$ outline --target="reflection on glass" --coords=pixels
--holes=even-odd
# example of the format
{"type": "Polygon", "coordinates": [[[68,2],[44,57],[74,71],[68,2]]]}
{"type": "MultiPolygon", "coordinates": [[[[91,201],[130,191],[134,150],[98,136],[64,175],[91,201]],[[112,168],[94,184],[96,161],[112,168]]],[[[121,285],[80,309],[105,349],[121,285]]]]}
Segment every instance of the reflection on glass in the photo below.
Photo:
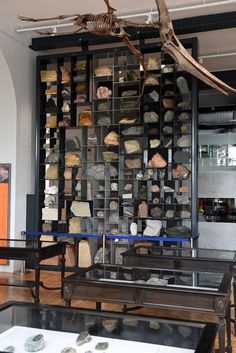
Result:
{"type": "Polygon", "coordinates": [[[198,198],[198,203],[199,221],[204,222],[202,221],[213,222],[236,222],[236,199],[232,198],[200,198],[199,200],[198,198]]]}

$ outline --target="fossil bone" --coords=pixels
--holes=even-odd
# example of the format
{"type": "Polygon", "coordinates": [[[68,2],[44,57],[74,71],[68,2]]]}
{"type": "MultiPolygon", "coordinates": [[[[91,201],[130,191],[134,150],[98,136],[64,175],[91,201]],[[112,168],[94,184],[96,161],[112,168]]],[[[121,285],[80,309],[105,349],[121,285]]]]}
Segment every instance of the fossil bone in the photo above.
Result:
{"type": "MultiPolygon", "coordinates": [[[[86,30],[99,35],[110,35],[121,39],[128,48],[138,59],[144,71],[144,83],[140,96],[142,96],[144,91],[145,82],[148,77],[148,74],[144,62],[144,58],[139,49],[134,46],[130,40],[128,35],[125,30],[124,26],[131,26],[139,28],[152,28],[159,29],[161,39],[163,43],[162,50],[170,55],[174,59],[181,69],[190,73],[210,86],[227,95],[231,92],[236,93],[236,90],[217,78],[195,60],[187,51],[180,42],[175,33],[169,12],[164,0],[155,0],[159,14],[159,23],[155,24],[142,24],[124,20],[117,17],[114,13],[116,10],[110,5],[109,0],[104,0],[107,8],[107,12],[94,15],[90,13],[81,15],[79,14],[69,14],[46,18],[30,18],[22,16],[18,16],[20,20],[25,21],[35,22],[53,20],[60,20],[69,19],[74,22],[74,25],[78,27],[74,32],[58,34],[68,34],[77,33],[82,30],[86,30]]],[[[54,34],[51,32],[39,32],[37,33],[49,35],[54,34]]]]}

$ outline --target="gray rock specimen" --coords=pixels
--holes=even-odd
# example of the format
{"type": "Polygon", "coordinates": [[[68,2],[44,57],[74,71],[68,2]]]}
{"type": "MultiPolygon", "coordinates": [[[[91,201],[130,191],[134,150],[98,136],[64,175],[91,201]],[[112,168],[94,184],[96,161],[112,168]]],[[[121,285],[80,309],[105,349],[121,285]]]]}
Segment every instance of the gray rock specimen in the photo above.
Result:
{"type": "Polygon", "coordinates": [[[105,248],[104,251],[104,257],[105,261],[103,261],[103,248],[101,247],[97,252],[94,257],[94,261],[95,265],[97,263],[109,263],[109,250],[105,248]]]}
{"type": "Polygon", "coordinates": [[[153,197],[152,203],[154,204],[158,204],[160,200],[158,199],[160,198],[155,197],[154,199],[153,197]]]}
{"type": "Polygon", "coordinates": [[[2,349],[4,350],[2,351],[7,352],[14,353],[15,351],[15,347],[13,346],[8,346],[2,349]]]}
{"type": "Polygon", "coordinates": [[[52,185],[54,186],[51,186],[46,189],[45,189],[44,193],[45,191],[45,194],[49,194],[54,195],[58,193],[58,187],[56,185],[52,185]]]}
{"type": "Polygon", "coordinates": [[[125,185],[124,190],[127,191],[131,191],[133,188],[133,184],[128,183],[128,184],[125,185]]]}
{"type": "Polygon", "coordinates": [[[116,183],[111,183],[111,190],[114,191],[118,191],[118,184],[116,183]]]}
{"type": "Polygon", "coordinates": [[[190,200],[188,196],[186,195],[178,195],[177,197],[176,195],[176,199],[178,203],[179,204],[184,205],[188,205],[190,202],[190,200]]]}
{"type": "Polygon", "coordinates": [[[152,217],[154,218],[158,218],[162,216],[162,210],[158,207],[154,207],[156,208],[152,208],[150,212],[152,217]]]}
{"type": "Polygon", "coordinates": [[[59,161],[59,153],[57,152],[52,152],[46,157],[44,162],[47,163],[51,164],[58,163],[59,161]]]}
{"type": "Polygon", "coordinates": [[[173,159],[175,163],[188,163],[190,158],[190,156],[189,152],[181,151],[176,151],[173,156],[173,159]]]}
{"type": "Polygon", "coordinates": [[[109,223],[112,224],[118,224],[119,222],[119,213],[117,212],[112,212],[109,217],[108,220],[109,223]]]}
{"type": "Polygon", "coordinates": [[[95,349],[97,350],[101,350],[99,351],[103,350],[106,350],[107,349],[109,344],[107,343],[109,342],[100,342],[96,344],[95,349]]]}
{"type": "Polygon", "coordinates": [[[170,237],[183,237],[190,238],[191,236],[191,231],[188,227],[184,226],[174,226],[170,228],[169,227],[166,231],[166,234],[170,237]]]}
{"type": "Polygon", "coordinates": [[[148,219],[147,221],[146,219],[146,228],[144,230],[143,235],[146,236],[159,236],[161,232],[162,226],[162,221],[158,220],[152,220],[148,219]]]}
{"type": "Polygon", "coordinates": [[[191,119],[191,117],[190,113],[186,112],[182,112],[178,117],[178,120],[182,122],[185,122],[191,119]]]}
{"type": "Polygon", "coordinates": [[[165,126],[163,129],[163,133],[166,134],[173,134],[173,127],[171,126],[165,126]]]}
{"type": "Polygon", "coordinates": [[[172,188],[168,186],[164,186],[163,189],[165,193],[173,193],[175,190],[172,188]]]}
{"type": "Polygon", "coordinates": [[[92,338],[91,337],[88,331],[82,331],[79,335],[76,340],[76,343],[79,347],[80,346],[91,341],[92,338]]]}
{"type": "Polygon", "coordinates": [[[119,206],[119,204],[115,201],[111,201],[109,205],[110,210],[118,210],[119,206]]]}
{"type": "Polygon", "coordinates": [[[191,212],[187,211],[180,211],[180,218],[187,219],[189,219],[191,216],[191,212]]]}
{"type": "Polygon", "coordinates": [[[63,349],[62,348],[61,353],[78,353],[75,351],[77,350],[71,347],[67,347],[63,349]]]}
{"type": "Polygon", "coordinates": [[[91,146],[96,146],[98,143],[98,139],[96,134],[91,134],[93,135],[89,135],[88,138],[88,145],[91,146]]]}
{"type": "Polygon", "coordinates": [[[113,226],[112,228],[111,226],[110,233],[110,234],[115,235],[117,235],[119,232],[118,228],[113,226]]]}
{"type": "MultiPolygon", "coordinates": [[[[102,180],[105,179],[105,166],[102,164],[97,164],[99,165],[95,165],[89,168],[87,172],[89,178],[98,180],[102,180]]],[[[114,166],[110,165],[109,168],[109,173],[111,177],[116,177],[118,174],[117,170],[114,166]]]]}
{"type": "Polygon", "coordinates": [[[143,127],[139,127],[139,126],[137,127],[133,126],[131,127],[130,127],[122,131],[122,135],[127,136],[137,136],[135,135],[139,136],[143,134],[143,127]]]}
{"type": "Polygon", "coordinates": [[[174,116],[174,111],[167,111],[164,116],[164,122],[173,122],[174,116]]]}
{"type": "Polygon", "coordinates": [[[109,110],[111,107],[111,103],[110,101],[106,101],[104,102],[100,102],[102,103],[98,104],[98,111],[102,111],[109,110]]]}
{"type": "Polygon", "coordinates": [[[166,286],[168,283],[168,281],[164,279],[156,278],[150,278],[145,282],[147,285],[151,285],[166,286]]]}
{"type": "Polygon", "coordinates": [[[31,352],[35,352],[39,351],[43,349],[45,345],[44,336],[41,334],[37,334],[39,335],[36,335],[28,337],[24,344],[24,347],[26,351],[31,352]]]}
{"type": "Polygon", "coordinates": [[[98,211],[97,213],[97,217],[99,217],[103,218],[105,215],[104,211],[98,211]]]}
{"type": "Polygon", "coordinates": [[[176,82],[182,97],[182,103],[181,101],[178,105],[178,107],[185,109],[191,107],[191,95],[189,89],[188,84],[186,80],[183,76],[181,76],[177,78],[176,82]]]}
{"type": "Polygon", "coordinates": [[[151,112],[145,112],[144,115],[144,122],[147,123],[152,123],[157,122],[159,121],[159,117],[157,113],[153,111],[149,111],[151,112]]]}
{"type": "Polygon", "coordinates": [[[111,118],[109,117],[104,116],[104,117],[99,118],[97,122],[98,125],[103,126],[107,126],[111,125],[111,118]]]}
{"type": "Polygon", "coordinates": [[[153,90],[150,94],[149,92],[149,97],[153,100],[151,101],[158,102],[159,100],[159,93],[157,91],[153,90]]]}

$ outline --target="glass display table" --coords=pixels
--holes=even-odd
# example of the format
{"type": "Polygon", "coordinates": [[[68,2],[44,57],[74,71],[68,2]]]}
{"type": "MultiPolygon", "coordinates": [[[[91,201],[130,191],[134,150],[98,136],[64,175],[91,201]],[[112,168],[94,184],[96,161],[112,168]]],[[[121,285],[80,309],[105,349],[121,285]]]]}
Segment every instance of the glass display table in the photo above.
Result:
{"type": "Polygon", "coordinates": [[[70,347],[76,349],[77,352],[84,353],[89,351],[96,352],[95,346],[99,343],[108,343],[107,349],[100,352],[115,353],[123,352],[136,353],[212,353],[212,351],[217,330],[217,324],[207,324],[177,320],[163,319],[110,312],[69,308],[16,302],[9,302],[0,307],[0,352],[4,352],[4,349],[8,346],[15,346],[15,353],[26,353],[24,346],[24,342],[29,336],[43,334],[45,345],[42,353],[62,352],[63,348],[70,347]],[[91,336],[91,341],[80,346],[76,345],[76,340],[79,334],[87,330],[91,336]]]}
{"type": "Polygon", "coordinates": [[[177,311],[196,313],[200,315],[206,314],[219,323],[219,337],[220,353],[224,353],[225,349],[225,318],[227,323],[227,349],[229,353],[232,350],[230,332],[230,297],[231,273],[209,273],[203,272],[177,271],[166,269],[157,269],[119,266],[104,264],[97,264],[64,278],[64,298],[67,305],[70,306],[72,300],[75,299],[96,301],[97,305],[97,309],[101,309],[101,302],[116,303],[127,305],[139,305],[143,307],[154,307],[168,310],[170,317],[174,317],[177,311]]]}
{"type": "Polygon", "coordinates": [[[142,246],[138,246],[130,249],[123,253],[123,264],[130,266],[161,268],[165,268],[179,270],[218,272],[219,270],[225,273],[228,272],[232,274],[233,278],[234,310],[235,310],[234,321],[233,319],[235,334],[236,332],[236,252],[234,251],[209,249],[199,249],[162,247],[154,246],[146,247],[142,246]]]}
{"type": "MultiPolygon", "coordinates": [[[[59,289],[57,288],[49,288],[44,285],[40,280],[40,262],[44,260],[56,256],[60,256],[61,281],[64,277],[65,269],[65,261],[66,243],[43,242],[44,247],[41,242],[37,240],[28,240],[12,239],[4,240],[0,239],[0,259],[15,260],[19,260],[32,261],[35,274],[34,280],[5,279],[0,279],[0,285],[9,286],[26,287],[30,288],[32,296],[33,296],[35,303],[39,303],[40,300],[39,295],[40,295],[39,290],[40,286],[46,289],[59,289]]],[[[61,291],[62,293],[62,286],[61,291]]]]}

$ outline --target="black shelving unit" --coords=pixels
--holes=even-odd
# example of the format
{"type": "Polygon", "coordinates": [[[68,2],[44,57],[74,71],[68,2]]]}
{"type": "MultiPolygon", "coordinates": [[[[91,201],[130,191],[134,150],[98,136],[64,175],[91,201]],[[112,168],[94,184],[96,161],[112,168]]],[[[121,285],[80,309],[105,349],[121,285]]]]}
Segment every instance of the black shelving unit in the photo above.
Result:
{"type": "MultiPolygon", "coordinates": [[[[35,220],[28,230],[54,236],[53,240],[58,241],[58,234],[64,235],[70,233],[70,220],[75,216],[70,208],[74,201],[88,202],[92,216],[81,220],[81,233],[89,238],[91,234],[124,235],[132,242],[130,235],[130,224],[136,222],[138,234],[142,235],[146,225],[146,220],[157,220],[162,222],[161,237],[165,234],[166,229],[176,225],[186,225],[191,229],[192,239],[197,237],[197,127],[197,80],[187,73],[179,71],[172,59],[160,53],[160,47],[153,44],[140,45],[146,64],[151,56],[159,59],[161,66],[153,70],[148,70],[149,75],[157,79],[159,84],[145,85],[143,97],[139,97],[144,81],[144,74],[136,58],[125,47],[102,50],[41,56],[37,57],[37,120],[36,191],[34,200],[35,220]],[[190,158],[186,166],[190,171],[188,179],[184,180],[173,178],[173,169],[180,163],[175,163],[173,158],[175,151],[183,151],[189,154],[190,158]],[[191,92],[191,106],[185,109],[179,107],[181,96],[175,80],[181,76],[185,77],[191,92]],[[157,152],[166,160],[166,166],[162,168],[151,167],[147,164],[157,152]],[[42,82],[40,74],[43,70],[54,70],[58,79],[54,81],[42,82]],[[88,170],[101,164],[104,169],[104,178],[100,179],[90,175],[88,170]],[[118,144],[108,145],[103,141],[111,131],[116,133],[118,144]],[[137,141],[140,148],[133,153],[128,153],[126,146],[127,141],[137,141]],[[97,91],[102,85],[111,91],[110,97],[102,98],[97,97],[97,91]],[[110,73],[103,76],[95,74],[96,68],[102,65],[110,68],[110,73]],[[157,122],[147,122],[144,117],[150,110],[159,116],[157,122]],[[139,217],[139,208],[142,201],[147,204],[148,214],[144,217],[139,217]],[[113,152],[118,158],[111,161],[104,161],[104,152],[113,152]],[[189,146],[178,146],[178,139],[183,136],[189,138],[189,146]],[[72,78],[63,84],[61,66],[67,69],[67,74],[72,78]],[[189,205],[178,204],[178,196],[185,196],[189,198],[189,205]],[[65,158],[68,153],[74,154],[76,162],[68,165],[65,158]],[[80,117],[83,112],[90,122],[80,127],[80,117]],[[183,112],[188,113],[190,118],[185,122],[181,122],[178,117],[183,112]],[[70,150],[68,141],[78,141],[77,150],[70,150]],[[55,111],[48,113],[49,99],[55,102],[55,111]],[[129,127],[138,127],[138,134],[126,134],[129,127]],[[172,112],[173,119],[167,123],[164,118],[167,111],[172,112]],[[160,145],[151,149],[152,139],[160,140],[160,145]],[[109,122],[105,125],[99,124],[102,117],[108,118],[109,122]],[[181,211],[189,211],[189,217],[185,218],[181,216],[181,211]],[[134,122],[123,124],[120,120],[129,118],[134,122]],[[185,185],[189,191],[183,194],[179,189],[185,185]],[[69,111],[63,113],[62,108],[68,102],[69,111]],[[51,152],[55,153],[55,160],[48,162],[51,152]],[[54,209],[52,219],[44,213],[54,209]],[[132,168],[126,160],[131,160],[131,164],[137,161],[138,165],[132,168]],[[159,215],[153,216],[153,209],[159,207],[159,215]],[[155,93],[155,101],[150,100],[150,92],[155,93]],[[55,87],[53,94],[48,94],[46,90],[55,87]],[[167,217],[167,210],[172,210],[172,217],[167,217]],[[51,186],[57,187],[50,196],[51,186]],[[171,105],[168,109],[165,100],[171,105]],[[155,184],[157,191],[152,191],[155,184]],[[51,170],[53,175],[48,177],[51,170]]],[[[195,57],[197,52],[197,39],[189,39],[184,41],[185,46],[191,49],[195,57]]],[[[75,268],[78,262],[78,245],[80,240],[71,233],[70,239],[75,243],[75,268]]]]}

